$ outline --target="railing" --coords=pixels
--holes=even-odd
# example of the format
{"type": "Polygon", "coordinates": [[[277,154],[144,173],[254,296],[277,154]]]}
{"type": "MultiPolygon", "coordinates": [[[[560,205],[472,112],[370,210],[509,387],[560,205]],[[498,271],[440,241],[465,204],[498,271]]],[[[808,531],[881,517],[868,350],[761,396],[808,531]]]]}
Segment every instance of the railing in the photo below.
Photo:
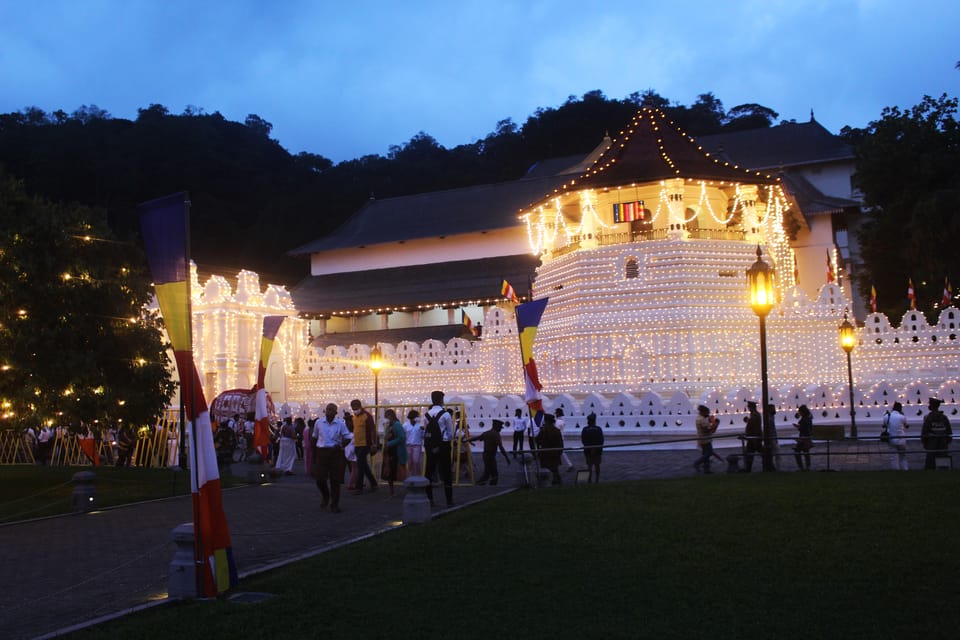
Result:
{"type": "MultiPolygon", "coordinates": [[[[595,236],[598,246],[611,246],[636,242],[654,241],[667,239],[670,232],[668,228],[656,228],[644,230],[612,233],[600,233],[595,236]]],[[[695,228],[686,230],[688,237],[692,239],[744,241],[747,235],[743,230],[731,229],[695,228]]],[[[551,251],[551,257],[556,258],[579,249],[584,236],[577,235],[570,237],[568,244],[557,248],[551,251]]]]}

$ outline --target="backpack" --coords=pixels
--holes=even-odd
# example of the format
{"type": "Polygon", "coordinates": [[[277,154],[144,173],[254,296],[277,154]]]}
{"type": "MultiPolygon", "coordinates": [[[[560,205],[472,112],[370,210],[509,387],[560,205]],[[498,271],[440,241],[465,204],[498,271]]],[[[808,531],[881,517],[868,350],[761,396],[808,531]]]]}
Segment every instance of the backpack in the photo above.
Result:
{"type": "Polygon", "coordinates": [[[429,452],[434,454],[438,452],[442,442],[442,431],[439,423],[439,419],[443,412],[442,410],[436,414],[426,413],[427,422],[424,431],[424,449],[429,452]]]}

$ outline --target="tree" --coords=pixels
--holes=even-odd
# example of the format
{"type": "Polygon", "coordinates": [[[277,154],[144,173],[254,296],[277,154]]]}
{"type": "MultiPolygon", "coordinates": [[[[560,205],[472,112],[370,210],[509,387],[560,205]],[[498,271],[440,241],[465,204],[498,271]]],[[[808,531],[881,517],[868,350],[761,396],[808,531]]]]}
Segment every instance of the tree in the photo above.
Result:
{"type": "Polygon", "coordinates": [[[57,424],[100,421],[112,423],[121,420],[137,425],[150,424],[163,412],[174,390],[158,316],[143,311],[152,293],[142,254],[136,245],[119,241],[109,232],[103,212],[76,205],[58,205],[27,196],[20,183],[0,173],[0,389],[0,425],[11,426],[51,421],[57,424]]]}
{"type": "Polygon", "coordinates": [[[723,131],[737,131],[750,129],[769,128],[779,116],[778,112],[755,103],[748,103],[735,106],[728,111],[723,126],[723,131]]]}
{"type": "Polygon", "coordinates": [[[246,118],[244,124],[259,135],[263,136],[265,138],[269,138],[269,136],[272,131],[273,125],[262,118],[255,114],[249,114],[246,118]]]}
{"type": "Polygon", "coordinates": [[[943,94],[938,100],[926,95],[921,103],[904,112],[896,107],[884,108],[880,120],[872,122],[864,129],[843,129],[842,134],[854,147],[857,158],[856,182],[864,197],[866,221],[859,235],[863,259],[872,279],[858,281],[859,292],[868,299],[871,285],[877,286],[878,308],[892,318],[899,318],[907,306],[906,292],[908,279],[913,280],[919,308],[928,312],[928,320],[939,306],[945,276],[955,282],[960,276],[960,256],[953,247],[960,236],[960,218],[955,214],[960,208],[960,128],[955,118],[958,101],[943,94]]]}

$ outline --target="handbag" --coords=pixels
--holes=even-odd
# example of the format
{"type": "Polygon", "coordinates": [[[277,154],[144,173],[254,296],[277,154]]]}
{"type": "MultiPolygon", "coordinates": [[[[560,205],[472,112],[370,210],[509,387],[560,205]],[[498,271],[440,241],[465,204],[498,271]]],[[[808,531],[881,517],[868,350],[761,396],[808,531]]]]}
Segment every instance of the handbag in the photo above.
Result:
{"type": "Polygon", "coordinates": [[[881,442],[885,443],[889,443],[890,439],[890,435],[887,429],[884,428],[881,433],[879,438],[881,442]]]}

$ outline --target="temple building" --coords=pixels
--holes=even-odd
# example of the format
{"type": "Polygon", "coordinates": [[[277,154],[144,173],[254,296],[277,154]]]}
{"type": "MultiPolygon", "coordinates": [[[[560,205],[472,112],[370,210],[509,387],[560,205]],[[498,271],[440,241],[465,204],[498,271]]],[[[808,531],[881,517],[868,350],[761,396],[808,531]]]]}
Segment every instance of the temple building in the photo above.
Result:
{"type": "MultiPolygon", "coordinates": [[[[237,340],[249,352],[257,318],[270,313],[287,315],[268,386],[288,412],[315,413],[326,401],[372,400],[371,349],[379,348],[386,366],[379,374],[381,402],[417,403],[436,387],[465,403],[471,421],[510,416],[524,402],[514,304],[501,295],[501,282],[510,281],[522,300],[549,298],[534,347],[547,406],[577,417],[593,411],[612,429],[691,430],[695,405],[705,403],[735,428],[746,399],[760,396],[758,320],[749,306],[745,273],[760,252],[776,274],[777,303],[767,320],[771,399],[787,416],[801,403],[817,409],[819,421],[841,421],[851,408],[846,361],[838,342],[838,327],[845,316],[859,320],[859,341],[853,357],[854,399],[862,418],[877,420],[894,398],[921,406],[934,393],[951,403],[959,395],[957,355],[960,311],[948,306],[935,320],[911,310],[896,327],[882,314],[866,314],[852,303],[851,280],[859,265],[853,232],[860,214],[850,149],[815,121],[693,139],[657,110],[640,109],[630,123],[587,155],[540,162],[520,180],[368,202],[335,232],[291,251],[310,258],[310,274],[290,292],[273,292],[277,308],[248,312],[224,283],[208,284],[199,295],[206,303],[202,345],[214,345],[215,352],[199,354],[205,378],[216,390],[252,383],[250,366],[229,355],[237,340]],[[483,328],[477,337],[464,324],[464,315],[483,328]]],[[[266,297],[245,291],[241,296],[263,302],[266,297]]]]}

